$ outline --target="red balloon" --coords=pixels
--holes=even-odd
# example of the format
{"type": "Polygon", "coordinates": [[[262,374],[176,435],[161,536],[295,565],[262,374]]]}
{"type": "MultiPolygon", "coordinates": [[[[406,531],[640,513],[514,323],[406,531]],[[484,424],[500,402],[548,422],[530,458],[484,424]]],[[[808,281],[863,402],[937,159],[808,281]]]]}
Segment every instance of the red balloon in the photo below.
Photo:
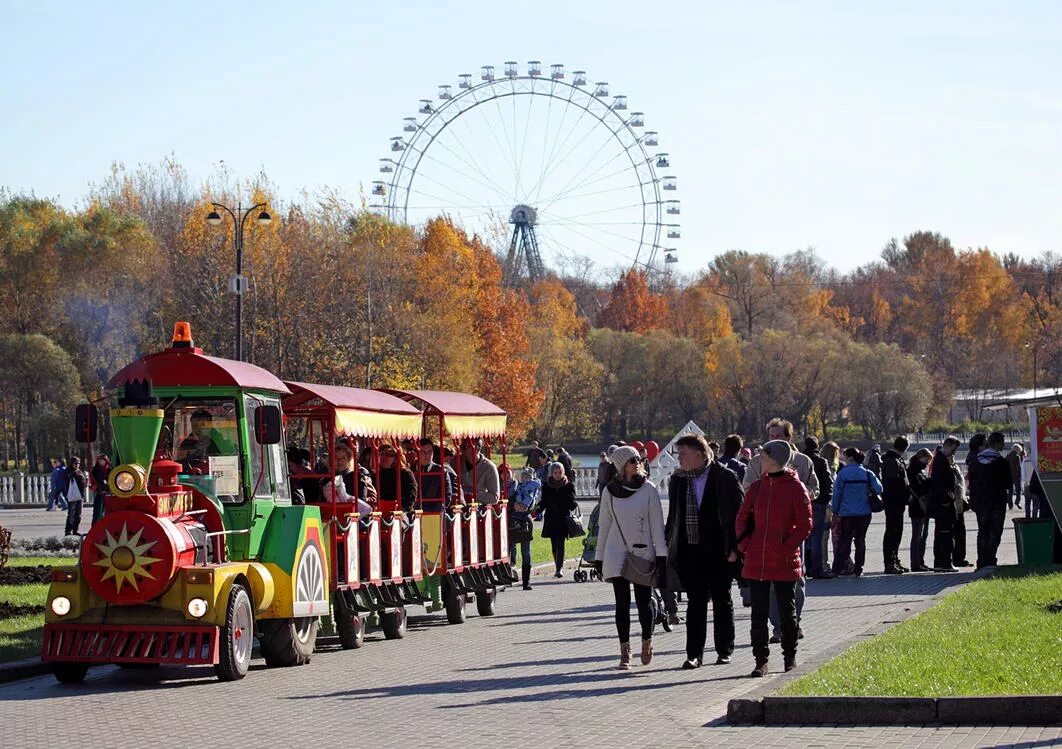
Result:
{"type": "Polygon", "coordinates": [[[660,452],[660,448],[658,444],[654,441],[648,441],[645,446],[646,451],[648,460],[652,461],[658,456],[660,452]]]}
{"type": "Polygon", "coordinates": [[[640,452],[645,449],[644,444],[640,441],[634,441],[631,443],[631,447],[632,447],[640,452]]]}

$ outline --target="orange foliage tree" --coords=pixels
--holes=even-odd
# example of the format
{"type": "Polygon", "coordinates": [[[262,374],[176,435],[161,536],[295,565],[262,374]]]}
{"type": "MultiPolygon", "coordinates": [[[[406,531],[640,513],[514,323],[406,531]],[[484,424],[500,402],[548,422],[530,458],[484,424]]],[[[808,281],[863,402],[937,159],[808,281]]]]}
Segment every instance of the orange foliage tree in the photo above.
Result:
{"type": "Polygon", "coordinates": [[[655,329],[663,328],[666,324],[666,303],[663,297],[650,291],[645,273],[632,269],[624,273],[613,287],[609,301],[598,317],[598,322],[601,326],[621,331],[642,333],[655,329]]]}

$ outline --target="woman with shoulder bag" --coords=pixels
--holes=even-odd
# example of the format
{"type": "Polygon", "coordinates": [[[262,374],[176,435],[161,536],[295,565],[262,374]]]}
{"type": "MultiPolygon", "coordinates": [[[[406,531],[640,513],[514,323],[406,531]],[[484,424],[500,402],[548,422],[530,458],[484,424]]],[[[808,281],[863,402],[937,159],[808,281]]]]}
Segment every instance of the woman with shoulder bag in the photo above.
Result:
{"type": "Polygon", "coordinates": [[[632,584],[641,628],[641,663],[646,666],[652,661],[654,620],[651,606],[652,588],[665,573],[667,561],[667,551],[661,502],[657,487],[647,479],[638,451],[631,446],[623,446],[614,451],[610,457],[618,473],[602,491],[599,519],[600,524],[595,560],[603,579],[612,583],[615,601],[615,622],[621,649],[619,670],[629,670],[631,665],[630,630],[630,605],[632,584]]]}
{"type": "Polygon", "coordinates": [[[555,568],[555,578],[561,578],[566,541],[568,537],[568,524],[567,519],[572,511],[578,508],[575,497],[575,486],[567,479],[562,463],[554,462],[548,465],[547,479],[542,488],[539,506],[543,511],[542,538],[550,538],[555,568]]]}
{"type": "Polygon", "coordinates": [[[933,455],[928,449],[922,448],[914,454],[907,469],[907,474],[911,495],[908,512],[911,524],[911,543],[910,548],[911,564],[910,569],[914,572],[927,572],[932,570],[925,564],[924,554],[928,536],[928,505],[930,489],[930,479],[928,467],[933,455]]]}

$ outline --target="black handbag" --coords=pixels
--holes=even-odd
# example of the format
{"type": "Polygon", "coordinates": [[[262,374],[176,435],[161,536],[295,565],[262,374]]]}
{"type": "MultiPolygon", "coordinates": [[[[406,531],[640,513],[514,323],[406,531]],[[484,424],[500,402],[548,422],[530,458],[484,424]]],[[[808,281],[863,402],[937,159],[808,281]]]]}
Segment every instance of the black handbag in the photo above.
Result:
{"type": "Polygon", "coordinates": [[[566,520],[567,538],[573,538],[580,537],[586,535],[581,510],[577,507],[567,515],[566,520]]]}
{"type": "Polygon", "coordinates": [[[511,519],[509,530],[509,534],[512,541],[516,543],[522,543],[531,541],[533,536],[533,524],[529,517],[524,519],[511,519]]]}
{"type": "Polygon", "coordinates": [[[885,503],[883,497],[872,489],[868,481],[868,500],[872,513],[882,512],[885,508],[885,503]]]}

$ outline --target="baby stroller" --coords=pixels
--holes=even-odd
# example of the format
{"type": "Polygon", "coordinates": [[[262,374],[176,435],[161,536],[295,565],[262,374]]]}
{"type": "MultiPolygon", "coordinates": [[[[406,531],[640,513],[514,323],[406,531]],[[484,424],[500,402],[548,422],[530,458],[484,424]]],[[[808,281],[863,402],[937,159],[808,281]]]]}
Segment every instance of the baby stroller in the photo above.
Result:
{"type": "Polygon", "coordinates": [[[573,579],[577,582],[583,582],[602,579],[595,566],[594,561],[598,539],[600,502],[598,503],[590,515],[583,541],[583,551],[578,562],[578,566],[573,575],[573,579]]]}

